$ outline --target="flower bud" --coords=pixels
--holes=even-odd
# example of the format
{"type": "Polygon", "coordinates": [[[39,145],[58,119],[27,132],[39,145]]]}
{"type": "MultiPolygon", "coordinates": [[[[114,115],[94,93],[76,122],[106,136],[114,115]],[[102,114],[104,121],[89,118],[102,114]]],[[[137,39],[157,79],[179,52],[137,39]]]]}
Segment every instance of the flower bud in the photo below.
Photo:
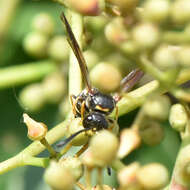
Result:
{"type": "Polygon", "coordinates": [[[184,24],[188,22],[189,22],[190,18],[190,1],[188,0],[176,0],[176,2],[175,0],[173,4],[172,2],[171,13],[171,15],[172,19],[175,24],[184,24]]]}
{"type": "Polygon", "coordinates": [[[108,165],[115,159],[118,148],[118,144],[119,145],[117,137],[107,130],[103,130],[99,132],[99,133],[92,137],[91,141],[90,142],[90,146],[92,154],[92,155],[94,159],[97,164],[98,165],[103,166],[108,165]]]}
{"type": "Polygon", "coordinates": [[[90,71],[98,62],[99,60],[97,53],[92,50],[86,50],[83,54],[86,61],[87,66],[90,71]]]}
{"type": "Polygon", "coordinates": [[[87,151],[83,154],[82,161],[83,164],[87,167],[91,169],[93,169],[96,165],[94,161],[94,158],[93,157],[91,148],[89,147],[87,151]]]}
{"type": "Polygon", "coordinates": [[[72,175],[75,179],[75,181],[77,181],[82,177],[84,170],[82,163],[79,158],[68,156],[70,157],[66,157],[65,159],[65,157],[60,159],[59,161],[60,165],[69,170],[72,175]]]}
{"type": "Polygon", "coordinates": [[[178,157],[176,162],[174,175],[173,178],[175,179],[176,183],[186,187],[190,187],[190,145],[187,145],[180,150],[180,153],[178,157]]]}
{"type": "Polygon", "coordinates": [[[104,0],[76,0],[78,1],[74,0],[66,0],[66,1],[71,8],[83,15],[90,16],[96,16],[100,14],[104,8],[104,0]]]}
{"type": "Polygon", "coordinates": [[[104,33],[105,33],[105,36],[108,41],[113,44],[118,45],[119,45],[128,39],[129,39],[130,35],[129,34],[124,26],[124,22],[123,19],[118,17],[118,18],[113,19],[111,22],[106,25],[104,33]]]}
{"type": "Polygon", "coordinates": [[[100,89],[101,91],[106,92],[112,92],[116,90],[120,85],[120,82],[122,77],[120,72],[117,67],[114,66],[105,62],[102,62],[98,64],[91,70],[90,75],[90,77],[92,81],[93,85],[100,89]]]}
{"type": "Polygon", "coordinates": [[[121,14],[125,16],[126,15],[132,14],[135,9],[136,8],[138,3],[139,3],[139,0],[106,0],[107,2],[112,4],[113,5],[117,6],[118,8],[121,12],[121,14]]]}
{"type": "Polygon", "coordinates": [[[29,54],[32,56],[40,58],[44,57],[46,54],[46,50],[48,42],[48,38],[44,35],[38,32],[31,32],[26,35],[28,36],[25,36],[23,43],[24,50],[29,54]]]}
{"type": "Polygon", "coordinates": [[[57,72],[56,72],[49,75],[44,79],[42,83],[42,87],[44,95],[44,99],[45,98],[47,102],[52,103],[58,103],[62,98],[65,92],[66,86],[64,79],[61,73],[57,72]]]}
{"type": "Polygon", "coordinates": [[[61,164],[54,161],[51,161],[50,164],[46,170],[45,169],[44,178],[45,182],[52,188],[58,190],[72,190],[74,185],[74,179],[71,173],[70,174],[70,170],[67,169],[62,166],[61,165],[61,164]]]}
{"type": "Polygon", "coordinates": [[[144,10],[143,11],[143,17],[148,21],[158,23],[166,21],[167,17],[168,19],[170,8],[170,2],[167,0],[149,0],[145,1],[145,2],[143,6],[144,10]]]}
{"type": "Polygon", "coordinates": [[[147,49],[152,48],[156,46],[160,39],[160,32],[158,28],[154,25],[150,23],[140,23],[142,24],[135,26],[132,32],[133,38],[133,39],[137,44],[140,47],[138,48],[147,49]]]}
{"type": "Polygon", "coordinates": [[[176,104],[172,106],[170,111],[169,120],[170,124],[172,127],[173,128],[178,131],[181,132],[185,130],[185,126],[186,126],[188,120],[186,112],[184,108],[181,104],[176,104]]]}
{"type": "Polygon", "coordinates": [[[120,144],[118,152],[118,156],[119,158],[123,158],[140,145],[141,139],[137,131],[132,129],[126,129],[122,131],[120,137],[120,144]]]}
{"type": "Polygon", "coordinates": [[[87,27],[88,30],[93,33],[97,35],[98,33],[101,34],[102,34],[102,32],[104,28],[106,23],[107,23],[107,19],[106,17],[102,15],[103,16],[99,15],[101,16],[91,17],[84,17],[85,27],[87,27]]]}
{"type": "Polygon", "coordinates": [[[178,59],[177,61],[176,53],[177,49],[172,46],[167,45],[163,45],[161,46],[155,51],[153,56],[153,60],[156,66],[158,66],[158,68],[164,71],[169,70],[167,69],[172,69],[174,67],[178,64],[178,59]]]}
{"type": "Polygon", "coordinates": [[[148,190],[157,189],[161,189],[165,186],[166,186],[169,180],[169,174],[166,168],[162,165],[158,163],[153,163],[144,166],[138,170],[137,175],[137,181],[141,184],[144,189],[148,190]]]}
{"type": "Polygon", "coordinates": [[[143,142],[148,145],[151,146],[152,146],[156,145],[160,143],[164,136],[164,133],[163,129],[159,123],[155,121],[149,120],[145,121],[141,124],[139,131],[139,133],[141,137],[143,142]]]}
{"type": "Polygon", "coordinates": [[[90,190],[113,190],[115,189],[107,185],[102,185],[102,187],[101,189],[99,185],[97,185],[91,188],[93,189],[90,190]]]}
{"type": "Polygon", "coordinates": [[[118,175],[118,179],[119,183],[121,186],[122,187],[127,187],[134,183],[136,180],[137,171],[138,171],[140,167],[139,163],[135,162],[125,167],[119,171],[118,175]]]}
{"type": "Polygon", "coordinates": [[[46,125],[42,123],[38,122],[37,122],[31,118],[25,113],[23,114],[24,122],[26,125],[28,129],[28,138],[34,141],[35,140],[39,140],[43,139],[46,135],[47,131],[48,130],[46,125]]]}
{"type": "Polygon", "coordinates": [[[185,67],[190,67],[190,46],[183,46],[179,51],[178,55],[179,61],[180,64],[185,67]]]}
{"type": "MultiPolygon", "coordinates": [[[[82,129],[84,129],[84,127],[83,127],[81,122],[81,118],[74,118],[71,122],[69,128],[69,136],[77,132],[82,129]]],[[[72,145],[75,146],[79,146],[83,145],[87,143],[89,138],[85,132],[82,132],[82,133],[76,136],[71,142],[72,145]]]]}
{"type": "Polygon", "coordinates": [[[20,101],[22,105],[24,108],[25,109],[30,112],[35,112],[40,110],[45,103],[44,95],[43,92],[42,88],[40,84],[33,84],[26,86],[21,92],[19,96],[20,101]]]}
{"type": "Polygon", "coordinates": [[[46,35],[52,35],[54,31],[54,24],[53,20],[49,14],[45,13],[41,13],[37,15],[36,15],[32,22],[32,28],[38,32],[39,32],[46,35]]]}
{"type": "Polygon", "coordinates": [[[65,36],[63,36],[59,35],[61,36],[56,36],[50,40],[49,46],[48,49],[48,53],[50,57],[58,61],[63,61],[67,59],[68,59],[70,50],[70,48],[67,41],[65,36]]]}
{"type": "Polygon", "coordinates": [[[161,120],[166,120],[168,117],[171,104],[169,98],[167,96],[161,95],[163,96],[155,96],[151,98],[145,103],[143,109],[144,107],[144,111],[146,115],[152,118],[157,119],[163,121],[161,120]]]}

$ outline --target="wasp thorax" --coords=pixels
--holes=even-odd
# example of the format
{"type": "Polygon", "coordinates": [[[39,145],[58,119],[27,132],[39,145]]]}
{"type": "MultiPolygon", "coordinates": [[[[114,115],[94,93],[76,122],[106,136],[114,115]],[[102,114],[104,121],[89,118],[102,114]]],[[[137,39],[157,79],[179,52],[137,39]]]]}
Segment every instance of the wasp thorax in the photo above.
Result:
{"type": "Polygon", "coordinates": [[[108,115],[112,112],[115,107],[115,102],[112,96],[105,94],[104,94],[100,92],[97,92],[91,96],[88,96],[87,100],[86,98],[86,104],[89,109],[90,110],[97,111],[105,114],[108,115]]]}

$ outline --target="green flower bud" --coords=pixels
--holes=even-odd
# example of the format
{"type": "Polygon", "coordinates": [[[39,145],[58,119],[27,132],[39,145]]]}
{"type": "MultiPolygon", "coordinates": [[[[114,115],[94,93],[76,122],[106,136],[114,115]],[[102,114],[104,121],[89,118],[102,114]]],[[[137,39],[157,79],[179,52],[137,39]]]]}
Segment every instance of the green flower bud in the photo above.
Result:
{"type": "Polygon", "coordinates": [[[171,11],[171,15],[172,19],[175,24],[184,24],[188,22],[189,22],[190,18],[190,1],[188,0],[177,0],[172,4],[171,11]]]}
{"type": "MultiPolygon", "coordinates": [[[[85,128],[82,125],[81,118],[74,118],[71,122],[69,128],[69,136],[79,131],[80,130],[85,128]]],[[[83,145],[87,143],[89,138],[85,132],[82,132],[82,133],[76,136],[71,142],[72,145],[75,146],[79,146],[83,145]]]]}
{"type": "Polygon", "coordinates": [[[190,186],[190,145],[187,145],[180,150],[180,153],[177,159],[175,167],[175,170],[174,174],[173,179],[175,179],[176,183],[181,185],[187,187],[188,190],[190,186]]]}
{"type": "Polygon", "coordinates": [[[70,174],[70,170],[67,169],[62,166],[61,165],[61,164],[54,161],[51,161],[49,167],[45,170],[44,177],[45,182],[52,188],[58,190],[72,190],[74,185],[74,179],[71,173],[70,174]]]}
{"type": "Polygon", "coordinates": [[[122,78],[121,74],[117,67],[114,66],[105,62],[102,62],[98,64],[91,70],[90,75],[90,77],[92,81],[93,85],[100,89],[101,91],[106,92],[112,92],[116,90],[120,85],[120,82],[122,78]]]}
{"type": "Polygon", "coordinates": [[[143,142],[148,145],[151,146],[152,146],[156,145],[160,143],[164,136],[164,131],[160,124],[158,122],[150,120],[146,120],[148,121],[144,121],[141,125],[139,131],[139,133],[141,137],[143,142]]]}
{"type": "Polygon", "coordinates": [[[29,54],[35,57],[41,58],[45,56],[46,55],[46,51],[48,43],[48,38],[44,35],[38,32],[30,32],[24,39],[23,44],[24,50],[29,54]]]}
{"type": "Polygon", "coordinates": [[[94,17],[84,17],[85,27],[87,27],[89,31],[90,31],[95,34],[102,33],[103,30],[107,22],[107,18],[104,16],[98,16],[94,17]]]}
{"type": "Polygon", "coordinates": [[[92,137],[92,138],[90,142],[90,146],[93,158],[97,165],[104,166],[108,165],[115,159],[117,152],[119,143],[117,137],[107,130],[103,130],[99,132],[99,133],[92,137]]]}
{"type": "Polygon", "coordinates": [[[169,181],[169,174],[166,168],[162,165],[158,163],[153,163],[144,166],[138,170],[137,175],[137,181],[141,184],[144,189],[149,190],[157,189],[161,189],[166,186],[169,181]]]}
{"type": "Polygon", "coordinates": [[[150,23],[140,23],[142,24],[135,26],[132,32],[133,38],[133,39],[137,44],[140,47],[138,48],[147,49],[152,48],[156,46],[160,39],[160,32],[158,28],[154,25],[150,23]]]}
{"type": "Polygon", "coordinates": [[[43,90],[40,84],[33,84],[26,86],[21,92],[19,96],[20,101],[22,105],[26,110],[30,112],[34,112],[38,111],[44,106],[45,102],[44,93],[43,95],[43,90]]]}
{"type": "Polygon", "coordinates": [[[45,13],[41,13],[37,15],[36,15],[33,20],[32,24],[32,28],[38,32],[39,32],[46,35],[52,35],[54,31],[54,24],[53,20],[49,14],[45,13]]]}
{"type": "Polygon", "coordinates": [[[184,108],[181,104],[176,104],[172,106],[170,111],[169,120],[170,124],[172,127],[173,128],[178,131],[181,132],[185,130],[185,126],[186,126],[188,120],[186,112],[184,108]]]}
{"type": "Polygon", "coordinates": [[[170,8],[170,2],[167,0],[148,0],[147,2],[146,0],[143,6],[144,10],[143,11],[143,17],[148,21],[158,23],[166,21],[167,17],[168,19],[170,8]]]}
{"type": "Polygon", "coordinates": [[[111,22],[106,25],[104,33],[105,33],[105,36],[108,41],[113,44],[118,45],[119,45],[128,39],[129,39],[130,35],[129,34],[124,26],[124,21],[123,19],[118,17],[118,18],[113,19],[111,22]]]}
{"type": "Polygon", "coordinates": [[[169,98],[167,96],[161,95],[163,96],[155,96],[151,98],[149,98],[149,100],[145,103],[143,109],[144,107],[144,111],[146,115],[152,118],[160,120],[166,120],[168,117],[171,104],[169,98]]]}
{"type": "Polygon", "coordinates": [[[49,44],[48,51],[49,56],[54,59],[58,61],[63,61],[67,59],[68,59],[70,50],[70,48],[67,41],[65,36],[63,36],[59,35],[61,36],[56,36],[53,38],[51,40],[49,44]]]}
{"type": "Polygon", "coordinates": [[[179,61],[180,64],[185,67],[190,67],[190,46],[183,46],[179,51],[178,55],[179,61]]]}
{"type": "Polygon", "coordinates": [[[153,56],[153,60],[156,66],[158,66],[161,70],[165,71],[174,67],[178,64],[178,61],[176,56],[176,52],[178,48],[171,46],[167,45],[163,45],[161,46],[155,51],[153,56]]]}
{"type": "Polygon", "coordinates": [[[87,66],[90,71],[97,63],[98,63],[99,59],[98,55],[92,50],[86,50],[83,54],[86,61],[87,66]]]}
{"type": "Polygon", "coordinates": [[[84,153],[82,158],[82,162],[87,168],[92,169],[97,166],[94,161],[94,158],[93,157],[91,148],[87,148],[89,149],[84,153]]]}
{"type": "Polygon", "coordinates": [[[44,79],[42,83],[42,87],[44,95],[44,99],[45,98],[47,102],[52,103],[58,103],[62,98],[65,92],[66,86],[64,79],[61,73],[57,72],[49,75],[44,79]]]}
{"type": "Polygon", "coordinates": [[[77,181],[82,177],[84,170],[82,163],[79,158],[68,156],[70,157],[62,158],[59,160],[60,165],[69,170],[72,175],[72,177],[73,175],[76,181],[77,181]]]}
{"type": "Polygon", "coordinates": [[[104,8],[105,4],[104,6],[104,0],[76,0],[78,1],[74,0],[66,0],[66,4],[67,2],[69,6],[76,11],[83,15],[90,16],[96,16],[100,14],[104,8]]]}
{"type": "Polygon", "coordinates": [[[140,167],[140,164],[136,162],[133,163],[125,167],[118,172],[118,180],[121,187],[127,187],[134,183],[136,180],[136,176],[138,171],[140,167]]]}

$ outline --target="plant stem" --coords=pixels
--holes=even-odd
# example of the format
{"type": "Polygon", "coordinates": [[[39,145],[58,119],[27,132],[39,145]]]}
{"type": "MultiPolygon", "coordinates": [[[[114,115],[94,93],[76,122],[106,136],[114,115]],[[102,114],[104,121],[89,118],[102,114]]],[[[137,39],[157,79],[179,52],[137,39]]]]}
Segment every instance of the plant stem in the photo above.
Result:
{"type": "Polygon", "coordinates": [[[1,20],[0,25],[0,52],[1,52],[3,47],[3,43],[5,39],[10,23],[11,19],[12,19],[17,6],[18,6],[18,5],[20,1],[21,0],[1,0],[0,9],[0,22],[1,20]]]}
{"type": "Polygon", "coordinates": [[[126,166],[118,159],[114,160],[111,164],[111,166],[114,170],[118,171],[124,168],[126,166]]]}
{"type": "Polygon", "coordinates": [[[47,138],[44,138],[39,141],[46,147],[46,148],[49,152],[50,153],[50,157],[52,158],[56,158],[56,159],[60,157],[60,154],[53,149],[51,145],[50,145],[46,139],[47,138]]]}
{"type": "Polygon", "coordinates": [[[44,61],[40,62],[32,63],[27,64],[12,66],[0,69],[0,89],[3,89],[20,85],[30,82],[38,80],[42,78],[46,75],[56,70],[56,67],[54,63],[49,61],[44,61]]]}
{"type": "Polygon", "coordinates": [[[162,40],[167,43],[172,44],[176,44],[189,43],[190,41],[190,35],[187,33],[183,32],[179,32],[169,31],[170,32],[165,32],[164,31],[162,40]]]}

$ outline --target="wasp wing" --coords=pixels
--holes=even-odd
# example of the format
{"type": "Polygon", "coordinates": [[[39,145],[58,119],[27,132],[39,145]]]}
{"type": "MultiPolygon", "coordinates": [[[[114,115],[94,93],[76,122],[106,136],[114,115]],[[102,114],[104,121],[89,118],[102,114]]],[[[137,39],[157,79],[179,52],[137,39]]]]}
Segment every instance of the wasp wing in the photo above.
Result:
{"type": "Polygon", "coordinates": [[[61,18],[61,19],[65,25],[66,30],[68,34],[67,38],[68,42],[70,45],[78,61],[80,67],[84,82],[85,82],[89,91],[91,91],[92,88],[90,83],[89,74],[86,64],[86,62],[83,56],[82,52],[76,39],[68,22],[66,18],[66,17],[62,11],[61,18]]]}

